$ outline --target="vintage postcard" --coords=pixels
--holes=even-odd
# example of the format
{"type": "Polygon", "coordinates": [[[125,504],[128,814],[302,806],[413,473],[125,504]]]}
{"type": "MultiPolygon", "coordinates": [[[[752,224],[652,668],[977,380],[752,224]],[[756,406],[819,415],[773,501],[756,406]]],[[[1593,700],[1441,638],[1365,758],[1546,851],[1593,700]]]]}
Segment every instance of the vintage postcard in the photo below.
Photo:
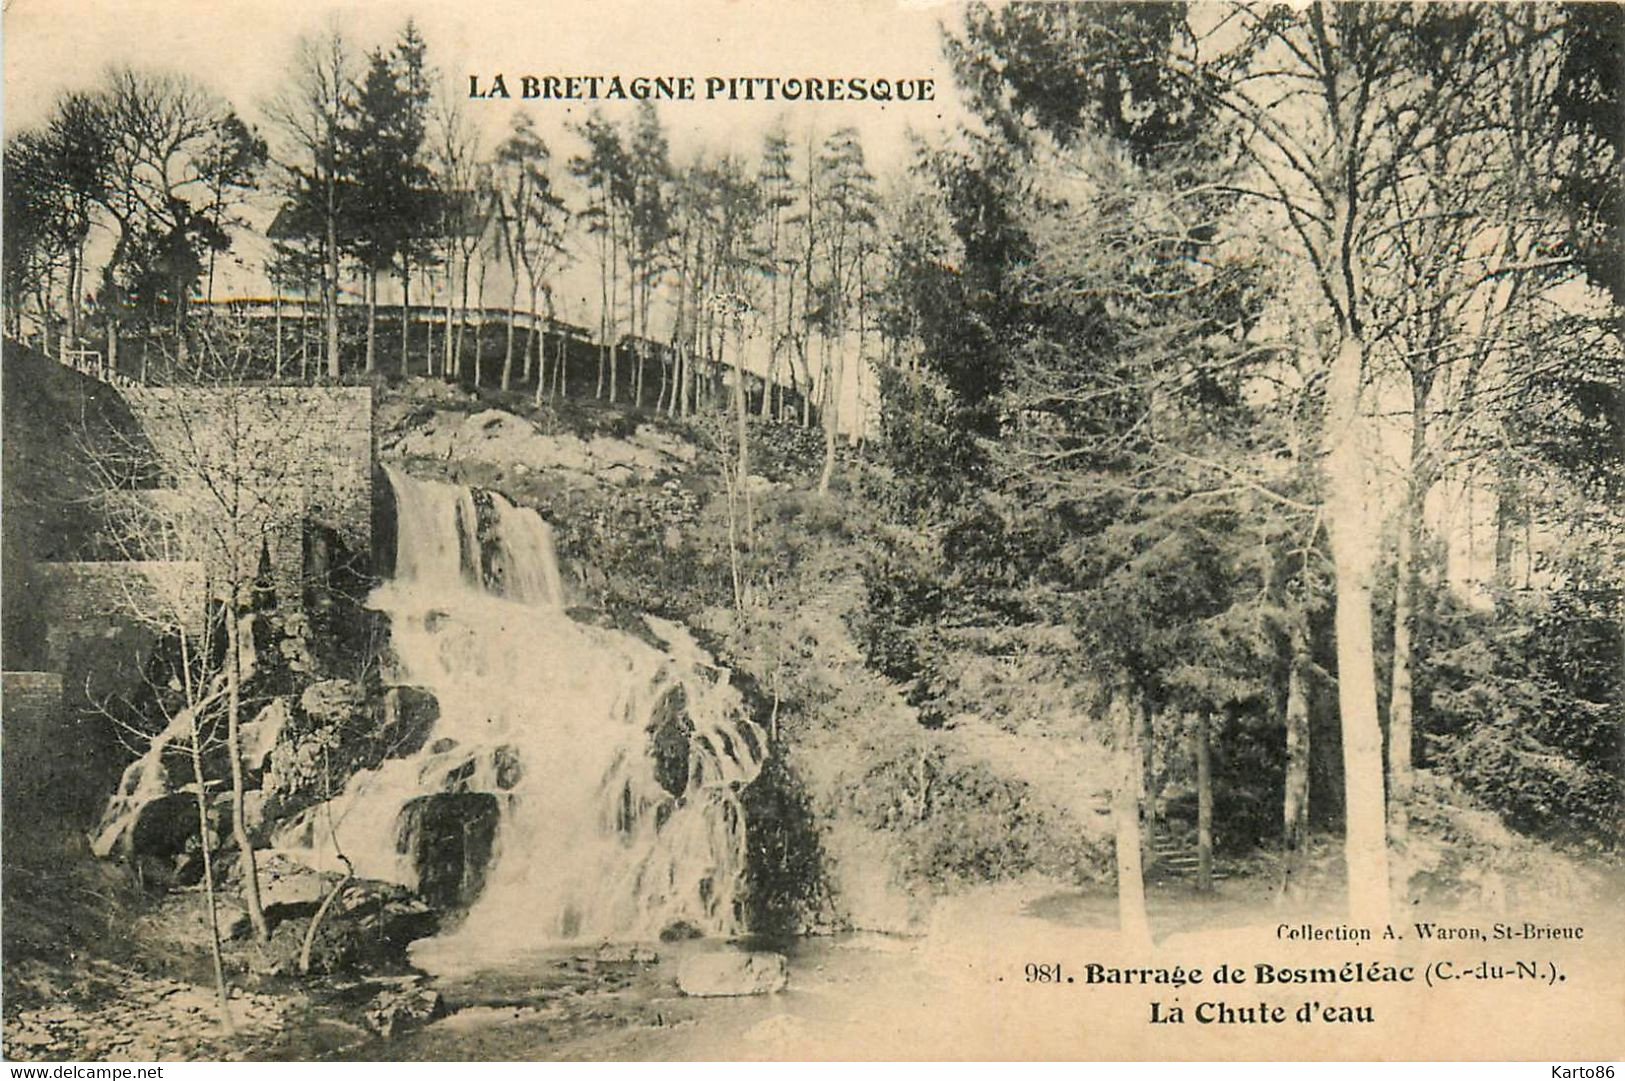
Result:
{"type": "Polygon", "coordinates": [[[1577,1081],[1610,1077],[1625,1048],[1625,248],[1621,248],[1625,7],[1597,4],[960,3],[955,0],[379,0],[9,0],[4,9],[3,296],[3,1054],[9,1062],[653,1060],[1520,1060],[1577,1081]]]}

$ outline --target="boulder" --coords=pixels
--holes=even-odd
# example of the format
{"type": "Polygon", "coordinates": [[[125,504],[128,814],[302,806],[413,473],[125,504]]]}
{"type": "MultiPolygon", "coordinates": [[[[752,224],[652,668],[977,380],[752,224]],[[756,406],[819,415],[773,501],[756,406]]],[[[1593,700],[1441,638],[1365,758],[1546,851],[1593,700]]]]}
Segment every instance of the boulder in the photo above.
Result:
{"type": "Polygon", "coordinates": [[[386,688],[381,700],[379,721],[381,730],[380,743],[387,748],[390,757],[405,757],[415,753],[423,747],[439,716],[439,703],[433,693],[423,688],[407,685],[399,685],[386,688]]]}
{"type": "Polygon", "coordinates": [[[367,1024],[382,1037],[387,1039],[422,1026],[445,1015],[446,1011],[443,999],[439,992],[431,988],[409,988],[400,990],[390,989],[382,992],[364,1014],[367,1024]]]}
{"type": "Polygon", "coordinates": [[[659,934],[659,941],[667,943],[685,941],[703,937],[703,932],[697,927],[685,920],[679,919],[663,928],[659,934]]]}
{"type": "Polygon", "coordinates": [[[293,909],[309,908],[313,910],[327,894],[336,878],[332,876],[326,876],[281,855],[260,856],[258,871],[262,906],[268,910],[278,906],[293,909]]]}
{"type": "Polygon", "coordinates": [[[267,794],[262,789],[253,789],[244,792],[244,823],[251,835],[258,836],[263,833],[267,824],[266,817],[267,794]]]}
{"type": "Polygon", "coordinates": [[[653,759],[656,781],[673,797],[681,798],[687,791],[690,779],[690,760],[694,725],[688,715],[686,694],[681,684],[670,688],[651,710],[648,728],[650,755],[653,759]]]}
{"type": "MultiPolygon", "coordinates": [[[[311,971],[325,973],[399,971],[405,962],[407,949],[413,941],[433,934],[438,928],[438,915],[409,891],[397,885],[364,879],[349,881],[321,923],[314,940],[311,957],[311,971]]],[[[283,957],[290,961],[297,957],[315,907],[311,906],[310,913],[280,922],[273,932],[272,951],[280,949],[283,957]]]]}
{"type": "Polygon", "coordinates": [[[658,964],[659,954],[649,946],[634,943],[630,944],[605,942],[598,947],[590,959],[599,963],[610,964],[628,964],[649,965],[658,964]]]}
{"type": "Polygon", "coordinates": [[[495,782],[498,788],[507,791],[514,789],[523,776],[523,766],[517,749],[511,745],[504,744],[495,748],[492,754],[492,764],[495,782]]]}
{"type": "Polygon", "coordinates": [[[743,996],[775,993],[784,989],[788,981],[788,965],[784,955],[770,952],[719,951],[694,954],[684,959],[679,967],[677,979],[678,987],[684,994],[697,997],[743,996]]]}
{"type": "Polygon", "coordinates": [[[251,772],[263,770],[267,760],[281,735],[291,719],[291,711],[286,698],[278,697],[265,706],[254,718],[242,727],[240,734],[240,746],[242,762],[245,769],[251,772]]]}
{"type": "Polygon", "coordinates": [[[496,795],[476,792],[444,792],[409,800],[400,813],[398,843],[417,871],[419,895],[441,909],[469,905],[483,888],[500,816],[500,804],[496,795]]]}
{"type": "Polygon", "coordinates": [[[341,723],[348,720],[363,708],[365,700],[364,690],[355,682],[344,679],[331,679],[314,683],[306,688],[300,697],[300,708],[311,719],[324,723],[341,723]]]}

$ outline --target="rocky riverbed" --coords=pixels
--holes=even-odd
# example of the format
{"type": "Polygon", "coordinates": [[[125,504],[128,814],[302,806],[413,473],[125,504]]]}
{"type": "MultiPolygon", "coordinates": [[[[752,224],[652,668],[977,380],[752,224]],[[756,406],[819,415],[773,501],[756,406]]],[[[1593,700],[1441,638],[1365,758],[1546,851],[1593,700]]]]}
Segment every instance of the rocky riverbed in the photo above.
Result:
{"type": "Polygon", "coordinates": [[[229,1034],[222,1030],[219,1003],[215,990],[176,979],[149,976],[111,962],[92,960],[66,971],[34,961],[24,961],[7,978],[12,990],[49,1004],[7,1011],[3,1037],[4,1056],[11,1061],[64,1060],[112,1060],[163,1061],[235,1058],[235,1050],[282,1028],[292,1003],[286,996],[233,989],[228,1005],[234,1031],[229,1034]]]}

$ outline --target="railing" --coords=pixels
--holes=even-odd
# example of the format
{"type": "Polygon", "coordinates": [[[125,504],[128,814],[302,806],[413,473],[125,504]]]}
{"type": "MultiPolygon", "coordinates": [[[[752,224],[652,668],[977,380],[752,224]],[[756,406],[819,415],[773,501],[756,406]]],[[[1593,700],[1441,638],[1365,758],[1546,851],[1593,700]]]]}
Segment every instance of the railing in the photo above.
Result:
{"type": "MultiPolygon", "coordinates": [[[[501,306],[453,306],[449,320],[445,305],[414,303],[408,306],[412,323],[444,325],[449,322],[466,324],[511,322],[520,329],[540,329],[554,334],[595,343],[590,330],[544,313],[501,306]]],[[[320,299],[291,296],[278,299],[257,296],[213,300],[193,299],[193,307],[261,318],[273,317],[279,307],[289,319],[321,314],[325,307],[320,299]]],[[[402,304],[380,304],[373,306],[379,323],[400,320],[402,304]]],[[[348,313],[366,311],[366,301],[341,295],[338,308],[348,313]]]]}
{"type": "MultiPolygon", "coordinates": [[[[511,323],[519,330],[544,333],[583,346],[600,347],[589,329],[527,310],[493,306],[453,308],[449,321],[443,305],[411,304],[406,310],[413,325],[487,325],[511,323]]],[[[321,300],[301,297],[243,297],[209,301],[194,298],[193,307],[245,322],[272,319],[279,308],[295,321],[321,312],[321,300]]],[[[113,369],[99,350],[69,347],[64,336],[57,357],[63,365],[105,383],[120,387],[142,386],[145,380],[113,369]]],[[[720,376],[726,386],[734,377],[734,367],[711,357],[690,354],[684,361],[705,378],[720,376]]],[[[766,393],[769,386],[787,395],[801,395],[801,389],[754,371],[746,371],[747,387],[754,393],[766,393]]],[[[645,360],[671,359],[671,345],[648,339],[642,343],[645,360]]],[[[401,320],[402,305],[377,305],[375,310],[380,326],[401,320]]],[[[342,296],[339,306],[349,317],[366,308],[363,301],[342,296]]],[[[636,347],[628,338],[615,344],[617,351],[636,347]]]]}
{"type": "Polygon", "coordinates": [[[139,380],[127,374],[111,369],[99,349],[69,348],[65,340],[58,351],[58,360],[63,365],[97,380],[117,387],[126,388],[141,385],[139,380]]]}
{"type": "Polygon", "coordinates": [[[59,352],[59,359],[61,363],[80,372],[101,378],[105,373],[100,351],[89,349],[69,349],[64,341],[59,352]]]}

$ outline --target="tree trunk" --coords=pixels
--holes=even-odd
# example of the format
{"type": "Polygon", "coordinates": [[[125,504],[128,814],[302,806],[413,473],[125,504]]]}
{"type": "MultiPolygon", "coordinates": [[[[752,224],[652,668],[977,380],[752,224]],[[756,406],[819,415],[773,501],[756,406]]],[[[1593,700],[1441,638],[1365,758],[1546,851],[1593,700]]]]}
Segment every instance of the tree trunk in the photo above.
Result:
{"type": "Polygon", "coordinates": [[[405,255],[403,255],[401,277],[402,292],[400,372],[403,379],[409,376],[410,316],[410,294],[411,266],[405,255]]]}
{"type": "Polygon", "coordinates": [[[339,316],[339,254],[338,249],[336,211],[331,207],[332,195],[330,191],[330,205],[326,223],[327,231],[327,273],[323,282],[324,299],[326,303],[327,356],[328,376],[336,382],[341,376],[339,316]]]}
{"type": "Polygon", "coordinates": [[[516,333],[514,318],[514,310],[517,304],[518,290],[517,273],[513,273],[511,277],[509,302],[506,320],[505,350],[501,378],[501,389],[506,392],[511,389],[516,333]]]}
{"type": "Polygon", "coordinates": [[[1197,868],[1196,889],[1200,892],[1210,892],[1213,887],[1213,800],[1211,775],[1210,716],[1206,709],[1196,712],[1193,738],[1193,748],[1196,765],[1198,806],[1197,831],[1197,868]]]}
{"type": "Polygon", "coordinates": [[[80,333],[80,301],[83,295],[82,285],[85,241],[80,240],[71,248],[67,290],[67,331],[71,348],[78,348],[80,333]]]}
{"type": "Polygon", "coordinates": [[[190,718],[190,756],[196,792],[196,803],[199,821],[199,836],[210,937],[210,950],[222,1030],[229,1035],[235,1030],[229,1004],[229,988],[225,976],[212,860],[213,832],[210,828],[199,733],[195,711],[190,718]]]}
{"type": "Polygon", "coordinates": [[[632,279],[629,284],[629,331],[632,341],[631,359],[633,364],[633,370],[631,376],[633,405],[641,410],[643,402],[643,357],[638,322],[638,288],[636,279],[629,270],[629,275],[632,279]]]}
{"type": "Polygon", "coordinates": [[[378,271],[376,267],[369,267],[367,271],[367,314],[364,370],[368,373],[376,371],[376,319],[378,280],[378,271]]]}
{"type": "MultiPolygon", "coordinates": [[[[558,334],[555,339],[555,385],[557,389],[557,398],[562,402],[567,396],[567,381],[568,377],[567,366],[568,357],[566,340],[564,334],[558,334]]],[[[551,312],[551,301],[548,306],[551,312]]],[[[551,325],[551,314],[549,320],[551,325]]]]}
{"type": "Polygon", "coordinates": [[[424,287],[427,292],[425,330],[425,377],[431,377],[436,374],[434,332],[433,320],[436,312],[437,281],[432,270],[425,268],[424,287]]]}
{"type": "MultiPolygon", "coordinates": [[[[849,447],[860,447],[865,420],[863,375],[865,370],[866,321],[865,250],[860,236],[858,243],[857,274],[858,306],[857,346],[856,364],[853,373],[855,421],[847,433],[849,447]]],[[[1148,758],[1151,750],[1148,744],[1146,751],[1148,758]]]]}
{"type": "Polygon", "coordinates": [[[1286,736],[1286,762],[1283,805],[1283,862],[1281,891],[1284,898],[1295,899],[1302,896],[1308,829],[1310,766],[1310,734],[1306,676],[1310,660],[1306,630],[1294,624],[1291,635],[1287,691],[1284,713],[1286,736]]]}
{"type": "Polygon", "coordinates": [[[1141,696],[1137,718],[1142,767],[1140,793],[1143,835],[1142,840],[1143,852],[1150,853],[1159,829],[1157,806],[1159,794],[1156,790],[1154,759],[1155,755],[1154,732],[1154,710],[1149,696],[1141,696]]]}
{"type": "Polygon", "coordinates": [[[824,387],[823,400],[824,456],[818,484],[818,491],[823,494],[828,492],[835,468],[838,417],[839,413],[838,396],[840,392],[839,381],[835,374],[836,366],[828,359],[829,343],[827,337],[821,337],[821,350],[823,354],[822,370],[824,387]]]}
{"type": "Polygon", "coordinates": [[[476,316],[474,326],[474,386],[477,392],[483,380],[483,346],[485,322],[485,311],[487,276],[486,260],[482,257],[477,276],[476,316]]]}
{"type": "Polygon", "coordinates": [[[448,252],[446,274],[445,321],[443,331],[441,377],[446,378],[452,377],[454,369],[453,346],[454,337],[453,322],[455,291],[453,277],[457,252],[453,249],[448,252]]]}
{"type": "Polygon", "coordinates": [[[1388,743],[1388,820],[1389,842],[1394,852],[1395,884],[1402,898],[1408,893],[1405,849],[1408,841],[1409,809],[1412,794],[1413,632],[1415,582],[1414,551],[1417,520],[1414,491],[1403,506],[1397,541],[1392,663],[1388,743]]]}
{"type": "Polygon", "coordinates": [[[735,390],[736,436],[738,443],[737,472],[742,492],[748,493],[747,482],[749,471],[747,409],[747,396],[745,388],[744,346],[745,340],[742,325],[735,346],[735,390]]]}
{"type": "Polygon", "coordinates": [[[228,638],[227,678],[228,692],[227,728],[232,790],[232,830],[241,858],[245,901],[254,932],[260,943],[270,942],[269,929],[261,902],[256,858],[246,826],[245,785],[241,753],[241,632],[237,601],[233,594],[226,619],[228,638]]]}
{"type": "Polygon", "coordinates": [[[681,335],[682,331],[680,327],[672,343],[673,357],[673,383],[672,394],[668,409],[668,416],[675,417],[681,416],[684,404],[685,368],[685,350],[681,335]]]}
{"type": "Polygon", "coordinates": [[[812,424],[812,382],[810,364],[810,359],[806,353],[806,342],[804,336],[798,347],[802,361],[803,374],[802,424],[802,428],[810,428],[812,424]]]}
{"type": "Polygon", "coordinates": [[[1357,926],[1381,927],[1388,921],[1389,887],[1382,737],[1377,705],[1372,606],[1376,536],[1367,507],[1359,391],[1364,359],[1360,341],[1346,334],[1327,379],[1325,428],[1331,445],[1326,456],[1326,518],[1336,581],[1335,624],[1346,809],[1346,866],[1350,920],[1357,926]]]}
{"type": "Polygon", "coordinates": [[[53,317],[51,294],[54,288],[55,275],[53,270],[47,270],[43,288],[38,291],[36,298],[40,316],[42,335],[42,351],[48,356],[57,356],[57,351],[53,346],[53,335],[52,331],[53,317]]]}
{"type": "Polygon", "coordinates": [[[460,379],[462,372],[464,338],[468,314],[470,263],[471,255],[464,252],[461,267],[460,296],[455,341],[452,357],[453,374],[460,379]]]}
{"type": "Polygon", "coordinates": [[[283,327],[283,300],[282,285],[280,279],[275,284],[274,317],[274,332],[275,336],[274,355],[275,374],[278,379],[282,378],[284,367],[283,327]]]}
{"type": "Polygon", "coordinates": [[[595,397],[601,400],[605,397],[608,362],[609,316],[609,292],[608,287],[609,273],[606,253],[607,248],[606,233],[600,232],[600,314],[599,359],[595,397]]]}
{"type": "Polygon", "coordinates": [[[1502,453],[1496,459],[1494,559],[1492,580],[1497,607],[1506,604],[1513,585],[1513,555],[1520,509],[1516,467],[1509,454],[1502,453]]]}
{"type": "Polygon", "coordinates": [[[321,927],[332,905],[352,880],[352,874],[347,870],[345,875],[333,885],[318,906],[307,927],[298,957],[298,970],[301,975],[309,975],[315,943],[321,927]]]}
{"type": "Polygon", "coordinates": [[[537,308],[539,293],[538,286],[531,284],[529,309],[531,318],[530,336],[527,340],[525,380],[529,380],[534,377],[534,400],[539,406],[543,396],[547,370],[545,348],[545,328],[537,308]]]}
{"type": "Polygon", "coordinates": [[[773,416],[772,399],[772,390],[773,382],[777,376],[777,356],[770,356],[768,369],[764,379],[762,398],[758,408],[758,416],[763,420],[768,420],[773,416]]]}
{"type": "Polygon", "coordinates": [[[619,368],[618,327],[619,278],[618,274],[619,258],[613,211],[609,217],[610,259],[609,308],[609,362],[610,366],[609,375],[608,401],[612,404],[618,400],[618,372],[619,368]]]}
{"type": "Polygon", "coordinates": [[[1137,737],[1132,705],[1127,692],[1120,690],[1115,693],[1110,707],[1113,715],[1114,743],[1118,769],[1112,804],[1114,824],[1120,935],[1126,948],[1134,952],[1149,952],[1151,935],[1145,904],[1138,801],[1136,797],[1140,784],[1142,750],[1137,737]]]}

